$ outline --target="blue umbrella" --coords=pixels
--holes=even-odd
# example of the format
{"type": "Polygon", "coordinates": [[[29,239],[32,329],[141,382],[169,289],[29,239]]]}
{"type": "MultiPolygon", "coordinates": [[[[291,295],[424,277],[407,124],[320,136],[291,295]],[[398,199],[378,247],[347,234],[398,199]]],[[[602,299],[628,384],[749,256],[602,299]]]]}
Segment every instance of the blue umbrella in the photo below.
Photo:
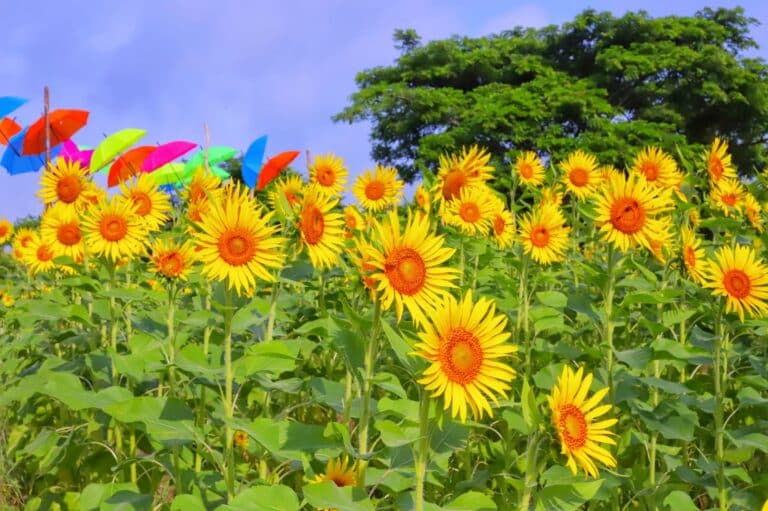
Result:
{"type": "Polygon", "coordinates": [[[0,97],[0,118],[4,117],[18,108],[27,102],[28,100],[21,98],[9,96],[0,97]]]}
{"type": "Polygon", "coordinates": [[[253,189],[256,185],[258,175],[261,169],[267,142],[267,134],[255,140],[250,146],[243,157],[242,164],[242,168],[241,172],[242,178],[249,188],[253,189]]]}
{"type": "MultiPolygon", "coordinates": [[[[45,159],[44,154],[21,156],[22,146],[28,127],[26,127],[10,139],[8,146],[4,152],[0,164],[7,169],[9,174],[14,175],[31,172],[37,172],[45,163],[45,159]]],[[[51,159],[56,158],[62,149],[62,144],[51,148],[51,159]]]]}

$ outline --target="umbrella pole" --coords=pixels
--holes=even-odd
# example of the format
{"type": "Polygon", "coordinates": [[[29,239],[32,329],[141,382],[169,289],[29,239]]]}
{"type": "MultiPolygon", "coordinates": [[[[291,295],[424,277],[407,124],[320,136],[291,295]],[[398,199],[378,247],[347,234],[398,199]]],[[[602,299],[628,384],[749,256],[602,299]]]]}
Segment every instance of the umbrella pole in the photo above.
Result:
{"type": "Polygon", "coordinates": [[[44,126],[45,134],[45,166],[47,170],[50,162],[50,146],[49,105],[49,90],[48,86],[44,86],[44,118],[45,128],[44,126]]]}

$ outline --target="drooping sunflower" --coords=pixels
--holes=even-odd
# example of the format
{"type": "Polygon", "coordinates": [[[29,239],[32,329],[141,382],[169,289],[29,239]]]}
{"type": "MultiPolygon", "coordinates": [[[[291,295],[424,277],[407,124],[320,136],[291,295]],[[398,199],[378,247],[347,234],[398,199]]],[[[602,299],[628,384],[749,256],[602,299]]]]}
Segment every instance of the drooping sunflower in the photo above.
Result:
{"type": "Polygon", "coordinates": [[[357,178],[352,188],[352,192],[362,207],[371,212],[378,212],[393,206],[397,206],[403,195],[403,182],[398,179],[397,168],[376,165],[373,171],[367,170],[357,178]]]}
{"type": "Polygon", "coordinates": [[[324,155],[317,155],[309,166],[309,174],[310,184],[316,184],[319,191],[327,195],[336,195],[341,194],[346,184],[348,176],[348,170],[344,163],[343,159],[332,153],[324,155]]]}
{"type": "Polygon", "coordinates": [[[671,223],[668,224],[664,224],[662,230],[656,233],[655,237],[650,237],[648,240],[649,249],[651,253],[657,260],[665,265],[670,255],[676,253],[676,242],[675,237],[671,229],[671,223]]]}
{"type": "Polygon", "coordinates": [[[343,230],[344,220],[342,215],[333,211],[340,200],[319,190],[318,186],[310,186],[305,192],[299,207],[297,223],[302,245],[306,248],[313,266],[321,269],[330,268],[337,262],[344,246],[344,234],[343,230]]]}
{"type": "Polygon", "coordinates": [[[414,353],[430,362],[419,382],[431,393],[431,397],[444,396],[444,409],[451,409],[451,415],[466,421],[468,407],[477,421],[485,415],[494,416],[488,399],[498,404],[497,394],[505,397],[510,387],[509,383],[516,375],[516,371],[500,360],[516,352],[518,347],[507,342],[511,334],[505,331],[507,317],[502,314],[496,315],[496,305],[492,300],[481,298],[475,302],[470,289],[460,302],[447,293],[435,309],[419,334],[420,342],[416,343],[414,353]]]}
{"type": "Polygon", "coordinates": [[[519,238],[523,246],[525,253],[541,264],[549,264],[564,260],[571,228],[566,225],[565,217],[559,207],[551,204],[541,204],[521,219],[519,227],[519,238]]]}
{"type": "Polygon", "coordinates": [[[291,211],[282,211],[282,198],[284,197],[287,204],[291,209],[300,204],[301,200],[302,191],[304,187],[304,183],[301,177],[297,175],[289,175],[278,179],[268,193],[269,203],[272,209],[276,211],[281,211],[283,215],[287,216],[291,211]]]}
{"type": "Polygon", "coordinates": [[[377,270],[370,262],[370,256],[372,245],[366,240],[358,237],[355,241],[355,250],[350,252],[350,257],[359,274],[361,283],[368,290],[371,300],[375,300],[376,290],[378,283],[371,275],[377,270]]]}
{"type": "Polygon", "coordinates": [[[317,483],[325,481],[332,481],[338,487],[357,486],[357,471],[354,463],[350,466],[349,460],[346,456],[338,459],[329,459],[326,465],[324,473],[317,474],[312,482],[317,483]]]}
{"type": "Polygon", "coordinates": [[[493,238],[498,247],[502,249],[512,246],[514,240],[515,228],[514,218],[509,210],[505,208],[501,208],[495,210],[492,216],[492,223],[491,230],[493,238]]]}
{"type": "Polygon", "coordinates": [[[579,200],[583,200],[594,194],[596,189],[601,184],[601,179],[600,175],[597,171],[598,163],[594,155],[578,150],[569,154],[566,160],[559,164],[564,173],[562,179],[568,191],[574,194],[579,200]]]}
{"type": "Polygon", "coordinates": [[[549,204],[557,206],[561,206],[563,201],[563,197],[564,195],[560,187],[545,187],[540,189],[541,193],[539,200],[540,204],[549,204]]]}
{"type": "Polygon", "coordinates": [[[366,230],[366,225],[365,221],[357,209],[354,205],[350,205],[344,208],[344,222],[345,226],[344,230],[346,238],[352,238],[355,232],[366,230]]]}
{"type": "Polygon", "coordinates": [[[696,235],[695,231],[688,226],[684,226],[681,231],[682,258],[688,273],[694,282],[698,284],[702,284],[704,280],[703,276],[706,264],[705,257],[705,252],[701,245],[701,240],[696,235]]]}
{"type": "Polygon", "coordinates": [[[643,175],[650,184],[656,186],[664,188],[674,188],[679,187],[683,180],[683,176],[679,171],[675,160],[668,154],[657,147],[649,146],[640,151],[635,158],[631,168],[631,172],[635,172],[643,175]]]}
{"type": "Polygon", "coordinates": [[[5,218],[0,218],[0,247],[6,243],[10,240],[12,236],[14,231],[14,227],[12,223],[5,218]]]}
{"type": "Polygon", "coordinates": [[[598,196],[596,202],[596,222],[603,234],[603,241],[611,243],[624,253],[631,247],[639,245],[651,250],[650,240],[664,239],[664,232],[671,221],[660,215],[672,209],[671,190],[654,187],[640,174],[633,173],[628,176],[620,175],[612,177],[598,196]]]}
{"type": "Polygon", "coordinates": [[[520,181],[526,185],[532,187],[540,186],[544,182],[545,176],[545,169],[539,157],[532,151],[527,151],[521,153],[517,158],[513,168],[514,168],[520,181]]]}
{"type": "Polygon", "coordinates": [[[149,250],[150,254],[150,271],[171,280],[177,279],[186,281],[191,270],[194,260],[194,248],[190,240],[187,240],[183,243],[173,240],[167,239],[156,239],[152,244],[149,250]]]}
{"type": "Polygon", "coordinates": [[[764,229],[763,225],[762,210],[762,206],[751,193],[745,193],[743,204],[744,211],[750,223],[758,232],[762,233],[764,229]]]}
{"type": "Polygon", "coordinates": [[[239,183],[227,185],[215,200],[211,200],[210,210],[204,213],[198,225],[199,231],[193,232],[192,236],[197,246],[196,258],[203,263],[203,273],[209,277],[221,281],[226,281],[229,289],[234,288],[239,295],[247,289],[255,287],[257,277],[263,280],[272,282],[276,277],[269,271],[281,268],[286,257],[283,247],[286,239],[276,236],[279,227],[270,224],[272,212],[264,212],[255,200],[250,198],[248,190],[239,183]]]}
{"type": "Polygon", "coordinates": [[[55,257],[66,256],[78,262],[82,259],[85,247],[83,236],[80,225],[80,217],[75,209],[70,207],[63,203],[56,203],[42,215],[40,226],[40,235],[53,252],[55,257]]]}
{"type": "Polygon", "coordinates": [[[492,198],[492,194],[485,185],[463,187],[459,196],[446,203],[442,216],[446,224],[458,227],[464,234],[471,235],[484,234],[488,232],[491,222],[495,203],[492,198]]]}
{"type": "Polygon", "coordinates": [[[454,287],[459,271],[453,268],[443,266],[455,252],[454,248],[444,247],[444,237],[431,234],[429,218],[409,218],[402,233],[397,211],[391,210],[383,222],[376,222],[374,237],[374,245],[368,246],[367,253],[371,265],[377,270],[371,277],[378,282],[377,291],[381,293],[380,298],[383,310],[389,309],[394,302],[398,322],[402,317],[403,307],[407,308],[417,325],[426,323],[425,311],[429,312],[434,304],[450,289],[454,287]]]}
{"type": "Polygon", "coordinates": [[[22,251],[28,247],[29,243],[38,236],[37,232],[29,228],[19,228],[16,232],[13,239],[13,254],[16,259],[20,261],[22,256],[22,251]]]}
{"type": "Polygon", "coordinates": [[[567,466],[575,476],[580,466],[588,476],[598,477],[598,470],[595,460],[610,468],[616,468],[616,461],[614,456],[599,444],[617,445],[609,428],[617,423],[616,418],[594,421],[609,412],[613,408],[610,404],[598,406],[610,389],[604,388],[587,398],[593,380],[592,373],[585,375],[582,366],[575,373],[567,364],[547,399],[552,413],[552,420],[561,444],[561,453],[567,456],[567,466]]]}
{"type": "Polygon", "coordinates": [[[716,296],[722,296],[726,298],[726,312],[737,312],[741,321],[745,319],[745,312],[754,317],[761,317],[768,314],[768,265],[757,257],[755,250],[751,247],[741,245],[734,247],[725,246],[718,249],[714,255],[714,260],[709,262],[706,269],[704,287],[712,289],[712,294],[716,296]]]}
{"type": "Polygon", "coordinates": [[[611,177],[618,174],[622,174],[622,172],[618,169],[612,165],[605,165],[598,167],[597,171],[603,181],[604,182],[610,180],[611,177]]]}
{"type": "Polygon", "coordinates": [[[87,169],[80,166],[80,162],[58,157],[54,162],[49,162],[48,167],[43,173],[40,182],[40,189],[37,194],[45,205],[61,202],[80,211],[88,204],[88,196],[87,192],[95,187],[87,176],[87,169]]]}
{"type": "Polygon", "coordinates": [[[194,174],[188,185],[183,188],[181,194],[181,198],[186,201],[188,205],[205,201],[214,198],[222,183],[221,179],[210,171],[207,172],[204,167],[200,167],[194,174]]]}
{"type": "Polygon", "coordinates": [[[22,261],[29,271],[30,275],[36,275],[40,273],[48,272],[58,267],[54,261],[55,254],[52,247],[48,244],[38,235],[29,244],[27,248],[22,251],[22,261]]]}
{"type": "Polygon", "coordinates": [[[712,183],[710,194],[710,202],[712,207],[720,210],[727,216],[736,216],[741,211],[745,197],[746,191],[741,183],[736,179],[723,178],[718,181],[712,183]]]}
{"type": "Polygon", "coordinates": [[[120,188],[123,196],[135,205],[136,214],[143,222],[150,233],[159,230],[169,218],[169,213],[172,208],[168,195],[162,191],[151,174],[141,172],[138,176],[127,181],[120,183],[120,188]]]}
{"type": "Polygon", "coordinates": [[[143,252],[147,236],[146,227],[142,221],[135,213],[135,205],[121,196],[117,195],[107,201],[103,201],[98,205],[88,209],[81,219],[81,229],[85,239],[87,253],[105,257],[114,262],[131,259],[143,252]]]}
{"type": "Polygon", "coordinates": [[[449,201],[459,196],[462,188],[466,186],[472,186],[482,184],[492,178],[494,168],[488,164],[491,154],[485,149],[480,149],[477,145],[469,148],[463,148],[461,154],[441,155],[439,159],[439,165],[435,191],[439,191],[438,197],[441,201],[449,201]]]}
{"type": "Polygon", "coordinates": [[[430,194],[424,186],[420,183],[415,190],[413,200],[415,204],[425,212],[429,212],[431,208],[431,199],[430,194]]]}
{"type": "Polygon", "coordinates": [[[707,168],[710,181],[716,183],[723,179],[737,179],[736,169],[733,165],[731,156],[728,152],[728,142],[716,136],[706,157],[707,168]]]}

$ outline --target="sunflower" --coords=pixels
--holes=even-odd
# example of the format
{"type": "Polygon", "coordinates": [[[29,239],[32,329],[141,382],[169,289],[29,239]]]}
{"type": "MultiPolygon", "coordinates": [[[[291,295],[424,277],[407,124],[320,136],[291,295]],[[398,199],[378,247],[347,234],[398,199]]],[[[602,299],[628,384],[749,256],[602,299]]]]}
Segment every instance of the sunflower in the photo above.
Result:
{"type": "Polygon", "coordinates": [[[54,261],[55,254],[52,247],[38,236],[30,242],[27,248],[23,250],[22,257],[22,261],[27,267],[31,275],[50,271],[58,267],[54,261]]]}
{"type": "Polygon", "coordinates": [[[750,223],[758,232],[762,233],[764,229],[762,215],[762,208],[760,204],[751,193],[746,193],[744,197],[743,205],[745,213],[750,223]]]}
{"type": "Polygon", "coordinates": [[[583,200],[594,194],[596,188],[600,183],[600,175],[597,171],[598,164],[594,155],[584,153],[580,149],[568,155],[566,161],[560,163],[560,166],[564,172],[562,179],[568,191],[572,192],[578,199],[583,200]]]}
{"type": "Polygon", "coordinates": [[[106,257],[114,262],[132,258],[140,254],[143,250],[147,234],[145,226],[141,219],[135,214],[135,204],[118,195],[88,210],[83,216],[81,223],[81,229],[84,235],[86,246],[88,253],[106,257]]]}
{"type": "Polygon", "coordinates": [[[630,246],[641,245],[651,250],[650,240],[664,239],[664,232],[671,221],[667,218],[660,218],[660,214],[672,208],[671,190],[651,186],[643,176],[633,172],[630,176],[619,175],[611,178],[596,201],[597,210],[596,221],[603,235],[603,241],[613,243],[619,250],[626,252],[630,246]]]}
{"type": "Polygon", "coordinates": [[[416,325],[426,323],[426,314],[449,288],[455,287],[454,281],[458,277],[459,271],[442,265],[448,261],[456,249],[445,247],[443,237],[430,233],[429,217],[418,219],[410,216],[402,234],[400,228],[400,221],[396,210],[391,210],[382,223],[376,222],[374,241],[381,249],[371,245],[366,252],[371,265],[377,270],[371,277],[378,282],[377,292],[381,292],[382,307],[386,310],[394,303],[398,320],[401,319],[404,306],[408,309],[416,325]]]}
{"type": "Polygon", "coordinates": [[[0,218],[0,246],[4,245],[4,244],[10,240],[13,234],[14,228],[13,224],[5,218],[0,218]]]}
{"type": "Polygon", "coordinates": [[[229,184],[223,191],[219,199],[211,201],[211,209],[203,214],[198,226],[200,230],[192,233],[198,249],[196,258],[203,263],[203,271],[208,277],[221,281],[226,280],[230,289],[234,288],[238,294],[247,289],[255,287],[256,276],[266,281],[275,281],[275,276],[268,270],[281,268],[284,263],[286,255],[283,249],[284,239],[275,235],[279,227],[269,224],[273,212],[264,213],[262,208],[249,195],[248,189],[239,184],[229,184]]]}
{"type": "Polygon", "coordinates": [[[714,140],[706,157],[706,163],[710,181],[717,183],[722,179],[737,179],[737,175],[732,162],[731,156],[728,152],[728,142],[717,137],[714,140]]]}
{"type": "Polygon", "coordinates": [[[80,218],[77,211],[63,203],[56,203],[42,215],[40,226],[40,235],[46,243],[54,251],[54,257],[66,256],[77,262],[82,259],[85,247],[83,236],[80,226],[80,218]]]}
{"type": "Polygon", "coordinates": [[[172,208],[168,195],[162,191],[156,183],[152,174],[142,173],[139,176],[128,181],[120,183],[120,188],[123,196],[135,205],[136,215],[140,217],[150,233],[159,230],[169,218],[169,213],[172,208]]]}
{"type": "Polygon", "coordinates": [[[353,238],[355,231],[361,231],[366,229],[366,223],[355,206],[350,205],[344,208],[344,220],[345,226],[344,233],[347,238],[353,238]]]}
{"type": "Polygon", "coordinates": [[[616,460],[600,443],[617,445],[609,428],[617,423],[617,419],[605,419],[595,422],[594,420],[610,411],[611,405],[598,405],[608,392],[609,388],[603,388],[587,399],[587,395],[592,384],[593,377],[591,373],[583,377],[583,367],[574,373],[572,369],[566,365],[551,393],[547,398],[552,414],[553,425],[557,431],[562,447],[561,453],[567,455],[567,466],[575,476],[578,472],[578,464],[588,476],[597,477],[598,471],[595,459],[609,468],[616,468],[616,460]]]}
{"type": "Polygon", "coordinates": [[[371,276],[377,269],[370,263],[370,256],[372,245],[367,241],[359,238],[355,240],[355,250],[350,253],[350,258],[355,266],[360,276],[360,280],[371,296],[371,300],[375,300],[377,281],[371,276]]]}
{"type": "Polygon", "coordinates": [[[249,438],[248,434],[243,431],[239,430],[234,432],[233,441],[234,445],[244,451],[247,450],[249,443],[249,438]]]}
{"type": "Polygon", "coordinates": [[[282,198],[284,197],[289,208],[293,208],[301,202],[301,195],[304,187],[304,183],[301,177],[296,175],[289,175],[276,180],[274,185],[268,193],[269,203],[272,209],[276,211],[280,211],[286,217],[291,211],[282,211],[282,198]]]}
{"type": "Polygon", "coordinates": [[[701,285],[704,281],[703,276],[705,261],[705,252],[701,245],[701,241],[696,235],[695,231],[688,226],[684,226],[681,231],[682,249],[682,258],[688,273],[694,282],[701,285]]]}
{"type": "Polygon", "coordinates": [[[522,153],[517,157],[514,168],[521,182],[528,186],[533,187],[543,184],[545,177],[545,169],[539,157],[532,151],[527,151],[522,153]]]}
{"type": "Polygon", "coordinates": [[[357,471],[354,464],[350,467],[348,458],[346,457],[334,460],[330,458],[326,465],[325,472],[321,474],[317,474],[312,482],[317,483],[325,481],[332,481],[338,487],[357,486],[357,471]]]}
{"type": "Polygon", "coordinates": [[[559,207],[551,204],[542,204],[520,220],[519,235],[525,253],[541,264],[548,264],[564,260],[570,229],[566,224],[565,218],[559,207]]]}
{"type": "Polygon", "coordinates": [[[665,225],[663,229],[657,233],[655,237],[649,237],[648,240],[649,250],[656,259],[663,264],[666,264],[669,256],[675,252],[675,240],[672,231],[669,229],[670,225],[665,225]]]}
{"type": "Polygon", "coordinates": [[[313,161],[309,166],[309,176],[311,184],[316,184],[323,193],[330,195],[337,195],[342,193],[348,177],[348,170],[344,163],[342,158],[332,153],[327,153],[329,154],[316,156],[313,161]]]}
{"type": "Polygon", "coordinates": [[[747,192],[742,185],[737,179],[722,178],[712,185],[710,196],[711,207],[721,210],[727,216],[731,216],[741,211],[745,197],[747,192]]]}
{"type": "Polygon", "coordinates": [[[150,271],[169,279],[177,279],[186,280],[191,269],[194,259],[194,248],[189,240],[185,241],[183,244],[173,240],[160,239],[155,240],[150,248],[150,271]]]}
{"type": "Polygon", "coordinates": [[[16,232],[13,241],[13,255],[17,260],[21,260],[22,252],[38,235],[37,231],[27,228],[19,228],[16,232]]]}
{"type": "Polygon", "coordinates": [[[61,202],[69,206],[74,207],[80,211],[88,205],[88,191],[96,187],[87,177],[87,169],[80,167],[80,162],[57,157],[56,162],[49,162],[48,167],[43,173],[40,183],[41,188],[36,195],[47,205],[57,202],[61,202]]]}
{"type": "Polygon", "coordinates": [[[447,203],[444,209],[443,216],[445,223],[457,227],[464,233],[468,235],[475,235],[488,232],[495,208],[491,193],[485,185],[462,188],[460,195],[447,203]]]}
{"type": "Polygon", "coordinates": [[[452,295],[446,294],[431,316],[429,322],[424,325],[424,331],[419,333],[420,342],[416,343],[414,354],[422,357],[430,363],[419,382],[431,393],[431,397],[444,396],[444,410],[450,408],[452,417],[459,416],[462,422],[466,422],[468,406],[477,421],[486,413],[492,417],[493,413],[488,398],[498,405],[497,393],[506,398],[506,392],[512,387],[508,384],[515,376],[515,370],[499,360],[516,352],[517,346],[507,343],[510,334],[504,330],[508,320],[504,314],[496,315],[496,305],[492,300],[481,298],[475,303],[470,289],[461,301],[457,301],[452,295]]]}
{"type": "Polygon", "coordinates": [[[502,207],[502,208],[495,210],[492,216],[491,232],[494,240],[499,248],[503,249],[512,246],[514,238],[515,228],[514,219],[511,213],[508,209],[502,207]]]}
{"type": "Polygon", "coordinates": [[[679,187],[683,179],[682,175],[678,170],[676,163],[670,155],[658,148],[654,147],[647,147],[638,153],[633,162],[631,172],[635,172],[643,175],[650,184],[663,188],[675,188],[679,187]]]}
{"type": "Polygon", "coordinates": [[[720,248],[714,255],[715,261],[710,261],[706,269],[704,287],[711,288],[713,295],[726,297],[726,306],[727,312],[737,312],[741,321],[744,321],[746,310],[751,316],[762,317],[768,313],[768,303],[764,300],[768,299],[768,266],[762,260],[758,260],[755,250],[747,246],[737,246],[733,248],[725,246],[720,248]]]}
{"type": "Polygon", "coordinates": [[[421,184],[417,186],[417,187],[414,193],[414,203],[425,212],[430,212],[431,200],[430,194],[424,186],[421,184]]]}
{"type": "Polygon", "coordinates": [[[13,296],[9,294],[6,293],[2,295],[2,303],[4,307],[9,308],[13,306],[15,302],[15,300],[13,296]]]}
{"type": "Polygon", "coordinates": [[[540,204],[549,204],[553,205],[558,206],[562,205],[563,199],[563,194],[562,190],[558,187],[546,187],[541,189],[540,204]]]}
{"type": "Polygon", "coordinates": [[[622,172],[612,165],[605,165],[598,167],[597,171],[600,177],[604,182],[609,180],[613,175],[623,174],[622,172]]]}
{"type": "Polygon", "coordinates": [[[481,184],[492,178],[493,167],[489,165],[490,153],[486,150],[473,146],[468,149],[464,148],[460,155],[441,155],[439,159],[438,177],[435,190],[441,191],[438,197],[445,201],[449,201],[459,196],[463,187],[481,184]]]}
{"type": "Polygon", "coordinates": [[[306,246],[310,259],[314,267],[323,269],[332,267],[337,261],[344,245],[344,233],[342,229],[344,222],[342,215],[333,211],[339,200],[322,192],[317,186],[311,186],[306,191],[299,207],[297,226],[300,232],[302,246],[306,246]]]}
{"type": "Polygon", "coordinates": [[[211,172],[207,171],[201,166],[194,174],[188,185],[181,191],[181,198],[189,204],[194,204],[214,198],[216,192],[220,187],[222,183],[221,179],[211,172]]]}
{"type": "Polygon", "coordinates": [[[385,167],[380,165],[376,165],[374,171],[367,170],[356,179],[355,183],[352,187],[352,192],[362,207],[369,211],[378,212],[392,206],[397,206],[403,195],[403,182],[398,179],[397,174],[397,169],[390,167],[385,167]]]}

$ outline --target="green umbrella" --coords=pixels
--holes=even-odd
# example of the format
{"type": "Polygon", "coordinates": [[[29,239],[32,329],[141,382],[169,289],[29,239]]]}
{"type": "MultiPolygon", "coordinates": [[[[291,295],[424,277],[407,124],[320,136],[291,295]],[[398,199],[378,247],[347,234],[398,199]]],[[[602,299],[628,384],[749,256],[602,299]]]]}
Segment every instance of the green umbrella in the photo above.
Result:
{"type": "MultiPolygon", "coordinates": [[[[152,172],[151,174],[158,185],[164,185],[187,184],[192,180],[193,173],[185,173],[185,164],[177,162],[173,162],[165,165],[152,172]]],[[[210,171],[222,180],[230,177],[228,173],[223,169],[214,165],[210,171]]]]}
{"type": "Polygon", "coordinates": [[[90,167],[91,173],[101,170],[106,173],[108,170],[107,165],[122,152],[134,144],[147,134],[146,130],[127,128],[114,133],[106,137],[95,149],[91,158],[90,167]]]}
{"type": "MultiPolygon", "coordinates": [[[[234,148],[226,146],[213,146],[208,148],[208,163],[211,165],[231,159],[238,151],[234,148]]],[[[191,175],[199,167],[204,166],[205,154],[205,150],[202,150],[191,157],[186,163],[184,167],[185,175],[191,175]]]]}

